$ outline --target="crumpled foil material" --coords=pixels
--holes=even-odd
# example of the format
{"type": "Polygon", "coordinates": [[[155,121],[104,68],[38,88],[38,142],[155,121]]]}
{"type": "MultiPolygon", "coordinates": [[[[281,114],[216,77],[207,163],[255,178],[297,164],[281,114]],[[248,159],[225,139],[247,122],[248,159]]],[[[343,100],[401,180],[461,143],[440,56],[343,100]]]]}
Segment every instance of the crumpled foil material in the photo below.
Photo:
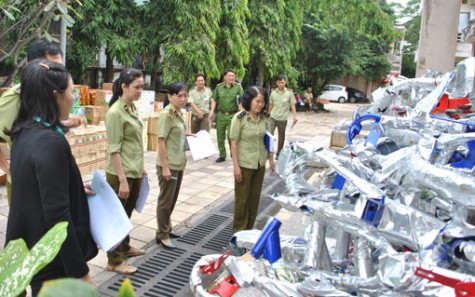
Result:
{"type": "MultiPolygon", "coordinates": [[[[447,94],[449,99],[466,98],[475,104],[475,57],[460,62],[454,71],[442,74],[432,70],[417,79],[396,79],[391,85],[375,90],[372,94],[372,104],[358,106],[354,111],[353,120],[367,113],[380,114],[378,126],[381,136],[370,146],[364,138],[355,139],[338,153],[325,147],[295,140],[281,151],[275,170],[285,183],[285,190],[271,196],[286,209],[307,216],[309,222],[302,237],[280,235],[283,258],[271,265],[261,258],[250,265],[237,258],[225,261],[227,267],[243,287],[256,287],[266,296],[455,296],[455,289],[416,275],[419,268],[464,282],[475,282],[475,163],[473,144],[475,140],[475,113],[466,108],[432,114],[443,95],[447,94]],[[306,179],[307,164],[327,164],[327,169],[320,172],[316,178],[306,179]],[[455,117],[453,111],[466,110],[455,117]]],[[[260,235],[259,229],[235,233],[233,239],[237,247],[251,250],[260,235]]],[[[196,296],[206,296],[200,289],[200,274],[194,268],[190,277],[190,284],[196,296]]],[[[335,125],[334,131],[345,132],[351,124],[351,120],[344,120],[335,125]]],[[[363,122],[363,129],[369,131],[374,124],[363,122]]]]}

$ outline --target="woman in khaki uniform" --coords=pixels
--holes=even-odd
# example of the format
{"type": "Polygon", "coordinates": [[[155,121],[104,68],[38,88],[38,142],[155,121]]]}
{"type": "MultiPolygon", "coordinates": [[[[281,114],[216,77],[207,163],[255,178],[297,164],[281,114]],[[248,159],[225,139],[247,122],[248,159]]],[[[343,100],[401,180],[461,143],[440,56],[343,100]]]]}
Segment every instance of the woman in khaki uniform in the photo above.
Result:
{"type": "MultiPolygon", "coordinates": [[[[122,70],[119,78],[113,83],[113,95],[110,102],[105,122],[108,141],[108,158],[106,168],[106,179],[117,194],[124,207],[127,214],[130,218],[137,201],[143,177],[145,175],[142,134],[142,123],[139,117],[138,112],[133,102],[139,99],[143,89],[144,81],[142,72],[136,69],[131,68],[122,70]]],[[[141,256],[145,254],[144,250],[129,246],[130,239],[128,235],[117,248],[107,253],[108,261],[107,270],[117,272],[123,274],[131,274],[137,271],[136,267],[129,265],[124,262],[127,257],[141,256]]]]}
{"type": "Polygon", "coordinates": [[[267,127],[268,116],[265,112],[265,108],[269,102],[267,90],[253,86],[246,89],[242,101],[242,105],[245,110],[236,114],[233,118],[231,124],[231,149],[233,161],[235,184],[235,203],[233,227],[234,232],[252,229],[256,218],[265,172],[265,167],[266,159],[268,159],[270,164],[270,173],[273,173],[275,169],[274,160],[272,154],[266,150],[264,142],[264,137],[267,127]]]}
{"type": "Polygon", "coordinates": [[[181,109],[185,107],[188,99],[188,88],[184,83],[177,82],[170,85],[168,95],[169,104],[163,110],[159,115],[157,122],[158,148],[158,154],[156,163],[160,192],[158,198],[156,215],[157,219],[157,223],[156,242],[166,248],[172,249],[176,248],[170,239],[180,237],[172,233],[171,216],[178,198],[186,162],[185,148],[186,126],[181,109]]]}

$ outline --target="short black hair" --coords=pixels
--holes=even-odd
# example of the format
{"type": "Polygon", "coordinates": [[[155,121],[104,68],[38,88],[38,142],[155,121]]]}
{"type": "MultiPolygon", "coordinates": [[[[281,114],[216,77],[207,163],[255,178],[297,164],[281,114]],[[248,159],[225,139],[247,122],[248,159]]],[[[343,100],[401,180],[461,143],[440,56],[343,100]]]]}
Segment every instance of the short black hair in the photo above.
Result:
{"type": "Polygon", "coordinates": [[[206,79],[205,75],[201,73],[197,73],[196,75],[195,73],[195,82],[197,78],[202,77],[203,77],[204,80],[206,80],[206,79]]]}
{"type": "MultiPolygon", "coordinates": [[[[188,91],[189,89],[187,85],[185,83],[181,82],[174,82],[169,86],[168,91],[168,95],[179,95],[177,94],[181,91],[188,91]]],[[[163,107],[165,108],[170,102],[168,98],[168,96],[165,96],[163,107]]]]}
{"type": "Polygon", "coordinates": [[[286,80],[285,76],[283,75],[277,75],[276,78],[277,82],[278,81],[286,80]]]}
{"type": "Polygon", "coordinates": [[[262,94],[264,98],[265,106],[264,104],[263,110],[266,110],[269,100],[268,94],[267,90],[261,87],[255,86],[254,86],[247,87],[242,99],[242,104],[243,108],[247,111],[250,111],[251,104],[252,100],[258,96],[258,94],[262,94]]]}
{"type": "Polygon", "coordinates": [[[55,44],[46,40],[47,39],[38,39],[31,43],[28,49],[27,57],[28,61],[33,61],[31,60],[42,58],[46,58],[46,55],[58,55],[58,54],[62,56],[63,54],[60,48],[55,44]]]}
{"type": "Polygon", "coordinates": [[[188,87],[185,83],[179,82],[174,82],[169,86],[168,93],[170,95],[179,95],[177,94],[181,91],[188,91],[188,87]]]}
{"type": "Polygon", "coordinates": [[[225,70],[223,74],[223,76],[225,76],[230,72],[234,74],[236,74],[234,70],[230,68],[229,68],[225,70]]]}

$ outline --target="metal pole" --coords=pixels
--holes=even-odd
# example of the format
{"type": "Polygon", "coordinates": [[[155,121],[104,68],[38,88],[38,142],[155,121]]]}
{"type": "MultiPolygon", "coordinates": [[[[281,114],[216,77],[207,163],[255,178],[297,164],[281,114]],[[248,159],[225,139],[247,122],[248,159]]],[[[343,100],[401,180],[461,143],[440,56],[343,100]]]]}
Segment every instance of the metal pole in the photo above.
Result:
{"type": "Polygon", "coordinates": [[[60,42],[60,48],[63,54],[63,59],[65,67],[66,65],[66,22],[63,16],[61,19],[60,42]]]}

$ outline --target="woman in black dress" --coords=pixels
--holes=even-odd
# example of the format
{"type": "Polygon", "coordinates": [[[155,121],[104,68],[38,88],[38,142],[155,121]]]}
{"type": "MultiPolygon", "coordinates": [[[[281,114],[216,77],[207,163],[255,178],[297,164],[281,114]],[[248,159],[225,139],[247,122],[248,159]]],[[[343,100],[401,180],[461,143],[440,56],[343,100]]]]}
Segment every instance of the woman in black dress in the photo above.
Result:
{"type": "Polygon", "coordinates": [[[43,60],[34,60],[25,67],[21,79],[20,112],[13,125],[12,130],[7,132],[13,140],[11,152],[12,195],[7,227],[6,242],[23,237],[29,249],[50,229],[59,222],[68,221],[67,237],[55,259],[35,275],[31,283],[33,296],[37,295],[44,281],[65,277],[80,278],[95,286],[90,276],[87,261],[96,256],[98,251],[90,233],[89,213],[86,194],[79,170],[72,155],[70,146],[63,134],[67,129],[61,124],[61,120],[67,120],[73,104],[73,89],[71,76],[67,69],[60,64],[43,60]]]}

